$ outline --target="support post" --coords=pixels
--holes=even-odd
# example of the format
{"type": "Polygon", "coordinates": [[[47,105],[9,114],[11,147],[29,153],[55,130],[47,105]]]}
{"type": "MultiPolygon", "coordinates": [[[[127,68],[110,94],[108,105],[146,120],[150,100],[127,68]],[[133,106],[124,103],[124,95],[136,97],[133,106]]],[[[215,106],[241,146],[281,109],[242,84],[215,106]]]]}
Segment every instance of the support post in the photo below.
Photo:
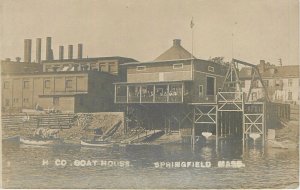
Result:
{"type": "Polygon", "coordinates": [[[216,132],[216,151],[218,151],[218,134],[219,136],[218,132],[219,128],[218,130],[218,103],[215,108],[216,114],[216,119],[215,117],[216,124],[215,122],[216,132]]]}
{"type": "Polygon", "coordinates": [[[126,97],[127,100],[126,100],[128,104],[129,94],[129,86],[126,86],[126,95],[127,99],[126,97]]]}
{"type": "Polygon", "coordinates": [[[140,96],[140,104],[142,101],[141,102],[142,94],[142,86],[138,86],[141,88],[139,90],[140,94],[139,92],[140,96]]]}
{"type": "Polygon", "coordinates": [[[192,149],[194,152],[195,146],[195,107],[193,107],[193,116],[192,131],[192,136],[191,141],[192,149]]]}
{"type": "Polygon", "coordinates": [[[155,102],[155,97],[156,91],[156,87],[157,86],[153,85],[153,102],[155,102]]]}

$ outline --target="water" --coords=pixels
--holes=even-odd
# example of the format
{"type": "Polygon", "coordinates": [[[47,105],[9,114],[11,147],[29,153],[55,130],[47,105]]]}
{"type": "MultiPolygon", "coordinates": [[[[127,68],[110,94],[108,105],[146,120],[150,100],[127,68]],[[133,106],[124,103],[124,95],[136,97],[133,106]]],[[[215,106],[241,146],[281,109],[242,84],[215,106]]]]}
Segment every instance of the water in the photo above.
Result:
{"type": "Polygon", "coordinates": [[[242,154],[240,143],[234,145],[224,142],[217,152],[212,144],[207,144],[203,146],[199,146],[192,152],[190,146],[178,145],[154,146],[141,146],[137,147],[133,146],[125,148],[88,148],[72,145],[67,145],[52,147],[41,147],[21,145],[3,144],[3,184],[4,188],[134,188],[138,189],[145,188],[243,188],[273,188],[298,187],[298,151],[283,150],[275,149],[263,149],[251,146],[242,154]],[[211,167],[207,168],[203,167],[175,168],[156,168],[156,164],[176,161],[203,161],[203,163],[211,163],[211,167]],[[223,160],[239,160],[246,166],[239,168],[219,168],[217,162],[223,160]],[[84,160],[85,164],[90,159],[92,166],[74,166],[77,164],[76,160],[84,160]],[[114,166],[101,165],[101,161],[113,161],[114,166]],[[62,159],[67,162],[66,166],[60,166],[62,159]],[[48,160],[48,165],[42,165],[43,161],[48,160]],[[92,161],[98,161],[96,166],[93,165],[92,161]],[[56,159],[58,165],[54,164],[56,159]],[[126,167],[129,162],[130,166],[126,167]]]}

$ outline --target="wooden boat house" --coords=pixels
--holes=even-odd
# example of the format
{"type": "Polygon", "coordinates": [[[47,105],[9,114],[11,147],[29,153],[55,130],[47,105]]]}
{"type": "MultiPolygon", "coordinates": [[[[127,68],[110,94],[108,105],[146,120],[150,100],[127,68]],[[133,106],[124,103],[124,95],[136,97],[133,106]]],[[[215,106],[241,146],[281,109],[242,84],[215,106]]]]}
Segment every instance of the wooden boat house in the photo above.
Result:
{"type": "Polygon", "coordinates": [[[216,93],[221,90],[227,69],[224,65],[205,60],[195,58],[192,54],[182,47],[179,39],[174,39],[172,47],[163,53],[153,61],[149,62],[138,62],[126,63],[122,65],[127,71],[127,81],[123,82],[115,83],[115,103],[126,109],[128,117],[136,117],[128,120],[139,122],[149,128],[164,128],[168,131],[179,131],[183,132],[185,128],[191,128],[190,122],[184,122],[186,119],[192,119],[188,116],[191,110],[190,105],[194,104],[209,103],[216,103],[216,93]]]}

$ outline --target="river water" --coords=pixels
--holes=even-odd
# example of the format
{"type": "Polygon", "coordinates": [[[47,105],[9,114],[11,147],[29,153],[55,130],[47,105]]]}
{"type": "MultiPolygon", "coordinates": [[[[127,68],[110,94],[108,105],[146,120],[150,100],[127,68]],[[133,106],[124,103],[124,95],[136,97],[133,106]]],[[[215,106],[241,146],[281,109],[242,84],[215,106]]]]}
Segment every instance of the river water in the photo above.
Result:
{"type": "Polygon", "coordinates": [[[129,146],[125,148],[120,147],[108,148],[87,148],[74,145],[63,145],[52,147],[43,147],[4,143],[3,146],[3,170],[2,183],[4,188],[133,188],[137,189],[146,188],[223,188],[297,188],[299,179],[298,171],[298,151],[262,148],[257,146],[249,146],[243,153],[241,143],[233,144],[225,143],[216,150],[214,145],[208,144],[198,146],[192,151],[189,145],[141,146],[129,146]],[[229,166],[225,168],[221,165],[228,162],[221,161],[231,161],[229,166]]]}

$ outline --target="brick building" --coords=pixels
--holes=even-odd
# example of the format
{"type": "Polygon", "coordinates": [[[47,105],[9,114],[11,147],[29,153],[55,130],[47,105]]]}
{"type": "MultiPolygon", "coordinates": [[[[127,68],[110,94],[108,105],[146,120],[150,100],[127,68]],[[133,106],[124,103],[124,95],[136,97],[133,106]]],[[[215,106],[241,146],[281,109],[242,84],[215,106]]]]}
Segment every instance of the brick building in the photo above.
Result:
{"type": "Polygon", "coordinates": [[[41,50],[42,38],[36,38],[36,60],[31,62],[31,39],[24,39],[24,62],[21,62],[19,57],[16,62],[9,59],[1,61],[2,103],[2,111],[19,112],[24,108],[31,109],[56,109],[65,112],[93,112],[112,111],[114,106],[113,99],[114,91],[113,82],[122,81],[126,80],[125,68],[120,67],[120,65],[129,62],[137,61],[130,58],[116,56],[112,57],[83,58],[82,53],[83,48],[82,44],[78,44],[78,57],[73,59],[73,45],[68,45],[68,59],[64,58],[64,50],[63,46],[59,46],[59,59],[54,59],[53,51],[51,45],[51,37],[47,37],[46,42],[46,59],[41,61],[41,50]]]}
{"type": "Polygon", "coordinates": [[[65,71],[67,72],[47,73],[2,75],[2,111],[21,111],[22,108],[33,109],[39,107],[43,109],[56,109],[65,112],[90,112],[111,111],[113,106],[113,89],[112,82],[116,80],[116,77],[107,73],[103,72],[90,71],[72,72],[65,71]]]}

